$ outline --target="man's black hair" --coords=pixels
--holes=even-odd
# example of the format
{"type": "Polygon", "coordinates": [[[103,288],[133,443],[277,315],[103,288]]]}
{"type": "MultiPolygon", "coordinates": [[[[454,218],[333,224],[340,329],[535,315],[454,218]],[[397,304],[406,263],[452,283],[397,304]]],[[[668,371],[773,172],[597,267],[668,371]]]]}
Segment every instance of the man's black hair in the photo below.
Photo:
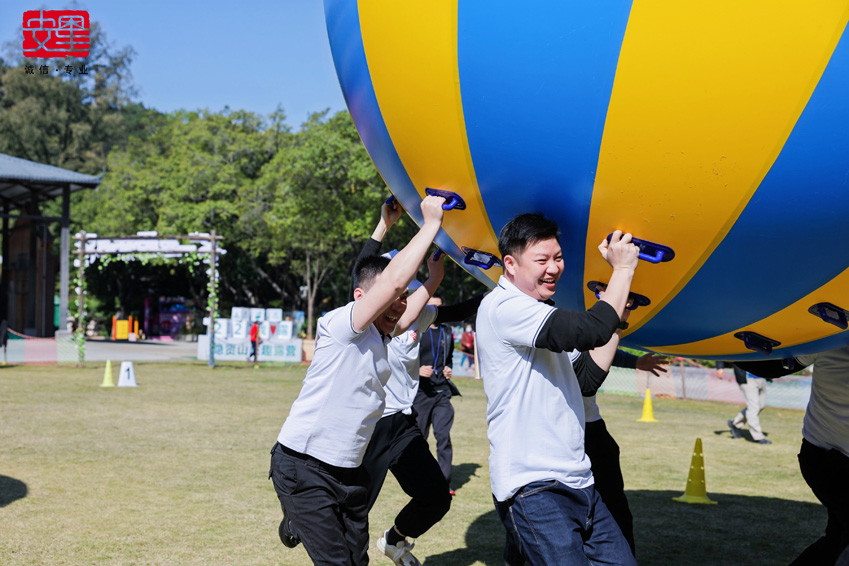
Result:
{"type": "Polygon", "coordinates": [[[370,288],[377,276],[381,274],[390,263],[390,259],[380,256],[366,256],[357,263],[354,270],[353,279],[354,289],[359,288],[366,290],[370,288]]]}
{"type": "Polygon", "coordinates": [[[503,260],[506,255],[516,256],[521,254],[529,246],[541,241],[554,238],[559,241],[560,230],[557,224],[540,213],[525,213],[517,216],[510,220],[502,229],[499,236],[498,247],[503,260]]]}

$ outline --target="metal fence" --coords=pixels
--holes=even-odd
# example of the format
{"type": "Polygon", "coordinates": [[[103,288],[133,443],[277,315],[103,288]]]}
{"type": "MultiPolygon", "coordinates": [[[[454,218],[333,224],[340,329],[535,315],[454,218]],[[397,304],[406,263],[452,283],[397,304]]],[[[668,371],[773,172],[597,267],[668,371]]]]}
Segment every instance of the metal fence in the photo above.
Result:
{"type": "MultiPolygon", "coordinates": [[[[735,380],[733,371],[726,371],[726,379],[717,379],[715,370],[674,361],[668,368],[667,373],[656,376],[649,373],[630,369],[613,367],[600,392],[633,395],[643,397],[648,386],[653,397],[725,402],[744,405],[744,399],[735,380]]],[[[10,364],[40,364],[75,363],[79,360],[76,345],[71,336],[52,338],[34,338],[10,331],[6,348],[3,353],[3,362],[10,364]]],[[[805,409],[810,396],[811,377],[791,376],[773,381],[767,385],[766,406],[780,408],[805,409]]],[[[460,377],[474,377],[474,357],[456,350],[454,354],[454,375],[460,377]]]]}
{"type": "MultiPolygon", "coordinates": [[[[646,388],[650,389],[653,397],[726,402],[738,404],[745,404],[742,394],[735,380],[733,371],[727,370],[725,379],[716,378],[716,371],[712,369],[674,363],[668,367],[667,373],[655,376],[647,372],[614,367],[600,390],[604,392],[644,396],[646,388]]],[[[789,376],[768,383],[766,399],[767,406],[779,408],[806,409],[810,395],[811,377],[789,376]]]]}

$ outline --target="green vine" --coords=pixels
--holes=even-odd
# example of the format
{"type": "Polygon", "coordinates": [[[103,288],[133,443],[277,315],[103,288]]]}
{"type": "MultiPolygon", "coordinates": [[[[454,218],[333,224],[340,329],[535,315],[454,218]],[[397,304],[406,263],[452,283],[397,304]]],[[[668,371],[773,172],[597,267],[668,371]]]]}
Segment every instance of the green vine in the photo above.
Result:
{"type": "MultiPolygon", "coordinates": [[[[96,261],[87,267],[96,266],[99,272],[103,272],[112,262],[118,262],[139,261],[143,266],[156,265],[165,265],[171,263],[176,259],[177,263],[186,265],[191,275],[195,276],[205,264],[206,257],[211,257],[211,253],[188,252],[177,258],[167,258],[155,253],[142,253],[111,255],[105,254],[98,256],[96,261]]],[[[85,360],[86,324],[86,309],[83,305],[82,314],[73,338],[77,349],[79,365],[83,365],[85,360]]],[[[215,317],[219,318],[219,308],[217,278],[214,285],[211,277],[206,287],[209,294],[208,305],[215,305],[215,317]]],[[[85,280],[81,280],[77,271],[75,278],[75,287],[80,288],[75,304],[78,314],[80,311],[81,293],[87,297],[85,280]]]]}
{"type": "MultiPolygon", "coordinates": [[[[77,349],[78,359],[78,363],[81,367],[85,361],[85,339],[86,325],[85,320],[86,312],[85,305],[81,304],[82,298],[85,294],[85,281],[80,279],[78,270],[75,276],[75,289],[80,288],[75,301],[76,313],[82,313],[78,322],[76,330],[73,336],[73,340],[77,349]]],[[[84,255],[81,261],[85,261],[84,255]]]]}

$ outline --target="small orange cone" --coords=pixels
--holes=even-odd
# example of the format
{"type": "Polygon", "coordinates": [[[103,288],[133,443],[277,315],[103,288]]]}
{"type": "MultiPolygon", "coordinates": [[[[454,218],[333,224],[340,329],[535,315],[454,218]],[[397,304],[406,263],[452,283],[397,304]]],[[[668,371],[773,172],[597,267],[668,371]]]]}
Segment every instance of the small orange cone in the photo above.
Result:
{"type": "Polygon", "coordinates": [[[697,438],[695,444],[692,456],[689,474],[684,495],[672,499],[676,501],[693,504],[717,504],[717,502],[709,499],[706,492],[704,460],[701,438],[697,438]]]}
{"type": "Polygon", "coordinates": [[[637,422],[659,422],[654,418],[653,411],[651,392],[649,388],[646,388],[644,401],[641,418],[637,419],[637,422]]]}

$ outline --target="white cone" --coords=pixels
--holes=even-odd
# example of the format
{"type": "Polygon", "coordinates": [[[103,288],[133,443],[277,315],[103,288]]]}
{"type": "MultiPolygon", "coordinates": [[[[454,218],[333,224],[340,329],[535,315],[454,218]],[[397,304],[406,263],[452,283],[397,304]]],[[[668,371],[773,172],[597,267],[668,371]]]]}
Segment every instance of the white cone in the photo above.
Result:
{"type": "Polygon", "coordinates": [[[134,372],[133,362],[129,361],[124,361],[121,365],[119,378],[117,385],[119,387],[136,387],[137,385],[134,372]]]}

